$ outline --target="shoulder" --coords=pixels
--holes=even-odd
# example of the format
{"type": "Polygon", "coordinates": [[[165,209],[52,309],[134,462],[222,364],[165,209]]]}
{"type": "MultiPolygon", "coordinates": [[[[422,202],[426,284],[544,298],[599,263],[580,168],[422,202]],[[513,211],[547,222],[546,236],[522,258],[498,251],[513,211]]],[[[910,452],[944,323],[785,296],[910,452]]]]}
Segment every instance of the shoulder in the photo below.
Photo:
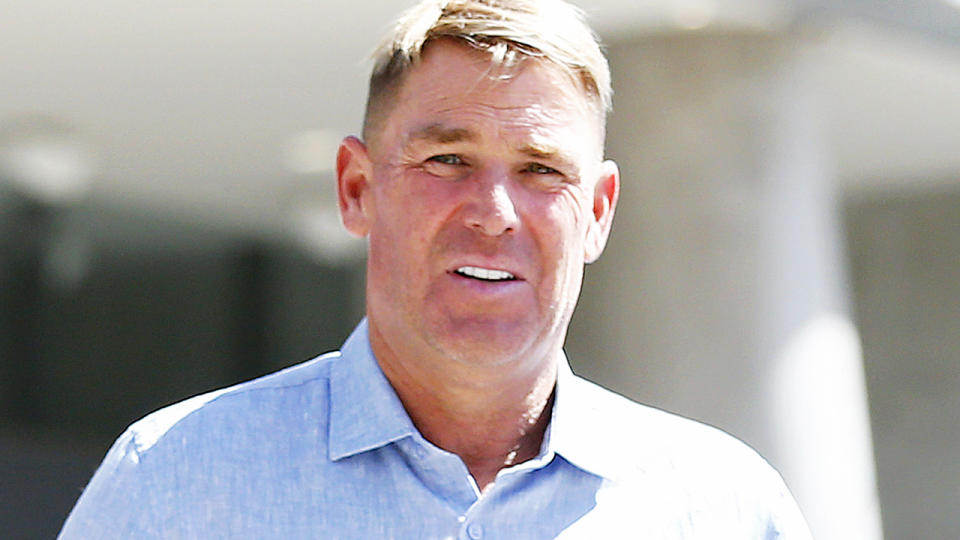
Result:
{"type": "Polygon", "coordinates": [[[720,448],[736,453],[755,454],[752,450],[733,436],[713,426],[670,412],[634,401],[580,377],[574,377],[574,389],[575,405],[579,411],[601,421],[594,424],[597,430],[602,430],[604,438],[610,439],[612,443],[629,446],[640,445],[657,450],[672,450],[671,454],[687,447],[699,452],[699,445],[707,444],[712,449],[720,448]]]}
{"type": "Polygon", "coordinates": [[[253,473],[257,463],[262,469],[276,466],[275,455],[286,455],[294,447],[316,448],[324,444],[329,370],[340,358],[339,353],[330,353],[263,377],[193,397],[159,410],[132,424],[113,444],[65,523],[60,538],[124,537],[129,538],[167,537],[172,523],[185,523],[202,501],[211,501],[219,491],[212,489],[217,486],[227,491],[233,488],[225,471],[241,469],[253,473]],[[284,429],[292,435],[288,437],[271,437],[273,433],[284,429]],[[166,521],[177,513],[181,520],[166,521]]]}
{"type": "Polygon", "coordinates": [[[597,461],[606,464],[607,477],[629,478],[667,475],[673,482],[722,485],[754,479],[766,483],[780,478],[766,460],[747,444],[720,429],[680,415],[635,402],[581,378],[576,378],[575,392],[579,432],[591,442],[592,452],[598,457],[597,461]]]}
{"type": "Polygon", "coordinates": [[[628,506],[627,513],[638,511],[634,503],[641,500],[670,523],[684,522],[703,530],[753,531],[746,537],[809,538],[805,525],[794,500],[778,472],[752,448],[735,437],[715,427],[662,410],[637,403],[582,379],[576,382],[577,407],[586,415],[578,422],[580,440],[587,441],[574,448],[580,466],[605,478],[613,500],[628,506]],[[678,518],[671,522],[666,516],[678,518]]]}
{"type": "Polygon", "coordinates": [[[238,437],[244,429],[273,415],[289,414],[291,402],[298,402],[317,413],[326,409],[330,366],[340,360],[340,352],[332,352],[262,377],[192,397],[153,412],[130,426],[120,439],[127,442],[126,451],[146,455],[159,443],[174,435],[180,440],[202,436],[207,439],[225,435],[224,430],[238,437]]]}

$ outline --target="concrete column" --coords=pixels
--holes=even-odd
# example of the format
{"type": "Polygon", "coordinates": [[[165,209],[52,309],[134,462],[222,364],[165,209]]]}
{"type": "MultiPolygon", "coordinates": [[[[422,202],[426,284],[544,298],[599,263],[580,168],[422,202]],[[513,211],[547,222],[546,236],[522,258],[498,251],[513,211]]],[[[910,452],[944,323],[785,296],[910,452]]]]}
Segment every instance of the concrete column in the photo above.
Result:
{"type": "Polygon", "coordinates": [[[608,135],[608,155],[621,163],[624,190],[608,252],[588,272],[580,310],[575,318],[568,349],[578,372],[636,399],[721,427],[756,447],[785,476],[818,539],[881,539],[866,402],[857,334],[847,315],[847,297],[833,180],[817,124],[818,110],[812,92],[804,86],[803,66],[792,40],[766,35],[675,34],[613,44],[609,49],[617,97],[608,135]]]}

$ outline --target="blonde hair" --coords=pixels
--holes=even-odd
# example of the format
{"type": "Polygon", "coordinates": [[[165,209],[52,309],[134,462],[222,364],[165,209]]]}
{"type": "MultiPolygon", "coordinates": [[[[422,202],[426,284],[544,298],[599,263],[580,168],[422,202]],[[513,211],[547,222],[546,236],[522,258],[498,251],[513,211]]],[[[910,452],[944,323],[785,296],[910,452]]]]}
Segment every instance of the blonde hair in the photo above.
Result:
{"type": "Polygon", "coordinates": [[[579,83],[588,99],[596,108],[602,125],[611,107],[612,95],[609,68],[597,37],[587,25],[582,10],[561,0],[423,0],[403,15],[375,52],[363,130],[365,138],[370,138],[379,120],[389,110],[392,99],[409,69],[417,63],[426,46],[432,41],[443,38],[453,39],[490,54],[491,63],[493,67],[511,68],[527,58],[548,60],[567,72],[579,83]]]}

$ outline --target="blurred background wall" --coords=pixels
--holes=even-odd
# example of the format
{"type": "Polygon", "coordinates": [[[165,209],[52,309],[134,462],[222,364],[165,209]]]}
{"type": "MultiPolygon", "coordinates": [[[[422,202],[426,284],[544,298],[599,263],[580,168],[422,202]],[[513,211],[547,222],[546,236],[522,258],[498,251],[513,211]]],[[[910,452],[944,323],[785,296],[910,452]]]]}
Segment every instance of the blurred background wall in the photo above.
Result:
{"type": "MultiPolygon", "coordinates": [[[[960,245],[960,8],[946,1],[741,2],[704,0],[632,2],[599,0],[582,4],[608,46],[617,94],[608,132],[608,154],[620,163],[625,185],[610,247],[589,270],[567,349],[575,370],[623,394],[727,429],[753,445],[785,475],[818,538],[956,539],[960,531],[960,245]]],[[[337,347],[363,313],[363,245],[338,230],[330,169],[339,136],[358,132],[368,65],[362,60],[405,1],[319,2],[95,2],[76,5],[53,0],[0,1],[0,529],[9,538],[51,538],[112,440],[134,419],[184,397],[275,370],[337,347]]]]}

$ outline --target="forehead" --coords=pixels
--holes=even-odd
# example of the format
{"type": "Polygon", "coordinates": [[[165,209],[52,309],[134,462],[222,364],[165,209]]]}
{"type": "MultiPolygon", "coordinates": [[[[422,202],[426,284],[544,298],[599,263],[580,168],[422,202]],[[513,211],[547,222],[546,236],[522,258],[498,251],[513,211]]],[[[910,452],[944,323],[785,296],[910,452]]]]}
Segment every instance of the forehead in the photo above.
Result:
{"type": "Polygon", "coordinates": [[[430,126],[441,125],[472,131],[494,124],[503,129],[514,127],[539,132],[546,130],[567,128],[581,130],[580,136],[586,137],[584,129],[598,132],[602,129],[594,106],[576,80],[567,72],[547,61],[526,59],[511,67],[496,66],[487,54],[451,41],[441,41],[429,44],[418,63],[409,70],[400,87],[384,128],[394,136],[429,130],[430,126]]]}

